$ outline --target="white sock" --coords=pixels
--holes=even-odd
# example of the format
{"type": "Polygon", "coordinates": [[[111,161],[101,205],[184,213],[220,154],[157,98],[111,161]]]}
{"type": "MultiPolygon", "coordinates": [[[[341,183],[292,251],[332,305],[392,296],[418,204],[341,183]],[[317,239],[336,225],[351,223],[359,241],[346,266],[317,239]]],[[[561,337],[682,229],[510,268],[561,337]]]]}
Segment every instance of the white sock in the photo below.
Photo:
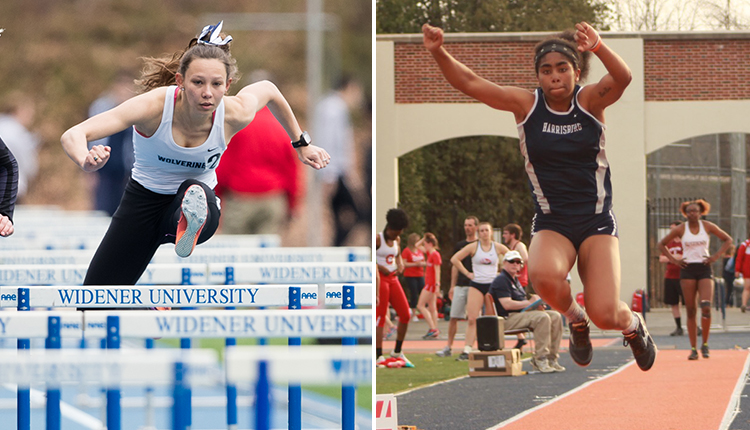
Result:
{"type": "Polygon", "coordinates": [[[635,314],[631,314],[632,318],[630,323],[629,325],[622,333],[626,335],[629,334],[633,333],[637,328],[638,327],[639,319],[635,314]]]}
{"type": "Polygon", "coordinates": [[[468,345],[467,345],[465,346],[464,347],[464,348],[463,352],[468,354],[472,352],[472,347],[468,345]]]}
{"type": "Polygon", "coordinates": [[[575,323],[585,320],[586,316],[584,309],[580,307],[576,301],[572,301],[571,305],[568,310],[563,315],[568,319],[570,323],[575,323]]]}

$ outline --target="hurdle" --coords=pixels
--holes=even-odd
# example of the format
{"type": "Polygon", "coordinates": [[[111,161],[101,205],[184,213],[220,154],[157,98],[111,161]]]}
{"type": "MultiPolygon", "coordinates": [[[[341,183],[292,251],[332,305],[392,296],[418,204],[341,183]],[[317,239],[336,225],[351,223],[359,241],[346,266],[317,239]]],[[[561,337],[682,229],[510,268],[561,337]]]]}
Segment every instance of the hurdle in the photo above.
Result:
{"type": "MultiPolygon", "coordinates": [[[[18,227],[13,235],[3,239],[3,250],[48,250],[97,249],[106,230],[96,230],[95,234],[69,234],[64,231],[52,232],[42,235],[21,234],[18,227]]],[[[278,235],[233,235],[217,234],[207,241],[201,244],[200,248],[273,248],[280,247],[282,241],[278,235]]],[[[168,248],[170,243],[163,246],[168,248]]]]}
{"type": "Polygon", "coordinates": [[[229,284],[234,283],[241,284],[245,283],[252,284],[268,283],[272,284],[287,283],[304,283],[315,284],[338,283],[360,283],[373,282],[372,262],[355,262],[351,263],[298,263],[294,264],[280,263],[240,263],[236,264],[218,263],[208,263],[208,284],[229,284]]]}
{"type": "MultiPolygon", "coordinates": [[[[158,337],[171,338],[180,337],[188,333],[193,337],[207,338],[238,337],[333,337],[350,336],[355,337],[372,336],[372,315],[370,310],[357,310],[337,311],[317,310],[283,311],[265,311],[261,313],[243,310],[227,311],[176,311],[154,312],[148,311],[86,312],[85,320],[81,312],[57,312],[52,311],[30,312],[15,312],[0,318],[0,337],[58,337],[77,336],[98,337],[105,335],[115,343],[117,339],[124,337],[158,337]],[[49,330],[53,326],[59,327],[59,331],[49,330]]],[[[109,430],[119,430],[119,406],[114,405],[119,401],[119,390],[109,389],[107,395],[107,418],[109,430]]],[[[48,410],[59,410],[59,402],[55,407],[50,396],[48,410]]],[[[343,428],[353,429],[355,424],[343,422],[343,428]]],[[[19,413],[26,413],[26,406],[19,404],[19,413]]],[[[365,347],[365,358],[372,354],[369,347],[365,347]]],[[[351,347],[340,347],[345,350],[351,347]]],[[[293,355],[300,356],[296,351],[293,355]]]]}
{"type": "MultiPolygon", "coordinates": [[[[188,354],[174,351],[129,351],[127,357],[118,351],[87,351],[83,354],[71,354],[67,351],[48,351],[44,354],[17,354],[0,350],[0,383],[23,385],[41,382],[58,389],[64,385],[80,383],[94,383],[114,389],[123,385],[169,385],[173,387],[172,429],[187,430],[182,409],[183,401],[180,397],[184,388],[195,385],[218,385],[225,379],[237,384],[254,384],[260,400],[269,400],[269,382],[286,383],[366,383],[372,380],[372,359],[370,351],[364,347],[355,350],[326,346],[314,346],[307,349],[304,359],[282,347],[242,348],[228,351],[225,360],[224,373],[218,366],[216,354],[211,351],[192,351],[188,354]]],[[[270,429],[271,405],[270,401],[256,401],[254,412],[256,429],[270,429]]],[[[47,422],[47,428],[60,428],[60,421],[47,422]]],[[[120,412],[113,407],[113,415],[120,412]]]]}
{"type": "MultiPolygon", "coordinates": [[[[154,264],[227,263],[323,263],[346,262],[366,262],[371,261],[371,252],[369,247],[338,247],[262,248],[209,248],[197,247],[189,257],[183,258],[176,255],[171,247],[165,246],[159,248],[150,263],[154,264]]],[[[45,250],[0,250],[0,265],[16,264],[20,265],[41,264],[88,264],[94,256],[95,248],[64,250],[59,249],[45,250]]]]}
{"type": "MultiPolygon", "coordinates": [[[[213,286],[107,286],[93,289],[39,286],[26,288],[12,287],[0,287],[0,297],[6,298],[1,304],[6,307],[21,306],[25,303],[31,307],[115,307],[119,306],[138,307],[170,306],[177,307],[212,307],[229,304],[252,307],[287,305],[292,308],[318,305],[317,286],[313,285],[290,287],[285,285],[233,286],[213,286]],[[223,297],[233,302],[221,303],[210,298],[223,297]]],[[[119,337],[215,337],[219,338],[236,337],[343,337],[348,338],[371,337],[371,311],[351,309],[356,305],[372,305],[372,284],[353,285],[331,284],[325,286],[325,300],[328,304],[339,305],[348,309],[343,320],[325,322],[325,316],[332,311],[320,310],[323,334],[290,331],[288,319],[280,333],[241,330],[241,326],[249,321],[240,319],[233,313],[246,311],[219,311],[222,331],[211,328],[216,319],[210,319],[205,311],[157,312],[144,312],[154,321],[149,332],[121,332],[119,337]],[[354,316],[353,311],[361,312],[369,318],[369,323],[360,321],[358,325],[367,325],[370,333],[363,333],[353,336],[338,332],[338,325],[354,316]],[[211,336],[205,336],[205,330],[211,332],[211,336]],[[227,331],[224,326],[228,324],[231,329],[227,331]],[[198,327],[205,329],[198,333],[198,327]]],[[[106,336],[111,328],[101,317],[102,312],[87,312],[85,321],[79,325],[72,321],[64,322],[59,337],[81,336],[78,330],[83,330],[85,338],[101,338],[106,336]],[[65,330],[73,330],[72,334],[65,330]]],[[[354,387],[342,386],[342,422],[345,428],[354,428],[354,387]]],[[[296,401],[295,387],[290,385],[290,403],[289,412],[290,428],[301,428],[301,401],[296,401]]],[[[18,333],[8,336],[6,328],[11,324],[6,313],[0,313],[0,337],[18,337],[18,333]]],[[[236,401],[233,406],[229,388],[227,394],[228,426],[236,425],[236,415],[232,418],[232,409],[236,410],[236,401]]],[[[122,313],[123,317],[134,318],[129,324],[136,324],[142,311],[128,311],[122,313]]],[[[11,312],[15,321],[27,315],[33,316],[35,312],[11,312]]],[[[298,318],[298,312],[280,311],[289,318],[298,318]]],[[[19,390],[19,404],[28,403],[19,390]]],[[[34,332],[29,330],[23,336],[33,337],[34,332]]],[[[47,330],[45,326],[37,330],[47,330]]]]}

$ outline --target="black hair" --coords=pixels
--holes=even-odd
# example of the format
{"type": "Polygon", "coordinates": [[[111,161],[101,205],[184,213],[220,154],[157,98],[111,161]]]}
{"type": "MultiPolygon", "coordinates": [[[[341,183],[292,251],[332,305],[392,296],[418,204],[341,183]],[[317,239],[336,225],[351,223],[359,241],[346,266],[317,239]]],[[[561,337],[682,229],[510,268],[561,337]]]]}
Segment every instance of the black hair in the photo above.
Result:
{"type": "Polygon", "coordinates": [[[408,217],[404,210],[399,208],[389,209],[386,215],[386,219],[387,223],[386,228],[389,228],[393,230],[402,230],[406,228],[409,224],[408,217]]]}
{"type": "Polygon", "coordinates": [[[566,56],[576,68],[580,70],[580,81],[585,81],[589,71],[589,62],[591,53],[588,50],[582,53],[578,51],[577,43],[575,41],[573,30],[567,30],[549,37],[537,44],[534,49],[534,60],[535,72],[538,74],[541,59],[549,52],[557,52],[566,56]]]}

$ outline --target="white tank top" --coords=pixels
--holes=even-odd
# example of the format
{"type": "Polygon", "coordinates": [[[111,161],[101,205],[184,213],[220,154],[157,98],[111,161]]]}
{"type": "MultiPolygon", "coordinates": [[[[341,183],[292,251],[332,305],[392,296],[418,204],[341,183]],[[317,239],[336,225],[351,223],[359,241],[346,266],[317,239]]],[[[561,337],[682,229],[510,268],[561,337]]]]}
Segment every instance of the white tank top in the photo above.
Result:
{"type": "Polygon", "coordinates": [[[381,232],[377,234],[379,234],[380,240],[380,247],[376,251],[376,262],[377,264],[385,267],[392,272],[397,269],[396,256],[398,252],[397,247],[395,239],[392,246],[388,246],[385,238],[383,233],[381,232]]]}
{"type": "Polygon", "coordinates": [[[481,284],[491,284],[497,275],[499,256],[495,248],[494,240],[489,251],[485,251],[482,249],[481,242],[477,242],[477,248],[476,252],[472,257],[472,266],[474,277],[473,282],[481,284]]]}
{"type": "Polygon", "coordinates": [[[696,234],[692,234],[687,221],[685,224],[685,230],[681,239],[683,251],[682,255],[685,262],[690,263],[703,263],[705,258],[709,257],[709,236],[704,227],[703,222],[699,219],[699,232],[696,234]]]}
{"type": "Polygon", "coordinates": [[[188,179],[197,179],[213,189],[218,183],[215,170],[226,147],[224,128],[224,101],[222,100],[216,109],[211,130],[205,142],[201,146],[188,148],[177,145],[173,137],[172,131],[176,86],[169,86],[166,92],[161,122],[156,132],[150,137],[143,136],[137,130],[133,132],[134,164],[132,170],[133,179],[151,191],[161,194],[175,194],[181,183],[188,179]]]}

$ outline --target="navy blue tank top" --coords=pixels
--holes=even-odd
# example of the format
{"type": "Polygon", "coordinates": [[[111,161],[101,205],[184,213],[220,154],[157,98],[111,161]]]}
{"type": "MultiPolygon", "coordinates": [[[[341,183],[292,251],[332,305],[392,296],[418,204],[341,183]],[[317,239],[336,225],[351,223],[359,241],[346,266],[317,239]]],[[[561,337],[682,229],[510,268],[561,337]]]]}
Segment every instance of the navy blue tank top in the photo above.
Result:
{"type": "Polygon", "coordinates": [[[606,158],[604,130],[606,126],[579,105],[578,97],[581,87],[576,85],[570,109],[566,112],[555,112],[548,107],[541,88],[536,89],[534,106],[523,122],[518,125],[521,152],[525,160],[525,166],[537,211],[546,214],[568,215],[597,214],[611,210],[612,198],[609,163],[606,158]]]}

